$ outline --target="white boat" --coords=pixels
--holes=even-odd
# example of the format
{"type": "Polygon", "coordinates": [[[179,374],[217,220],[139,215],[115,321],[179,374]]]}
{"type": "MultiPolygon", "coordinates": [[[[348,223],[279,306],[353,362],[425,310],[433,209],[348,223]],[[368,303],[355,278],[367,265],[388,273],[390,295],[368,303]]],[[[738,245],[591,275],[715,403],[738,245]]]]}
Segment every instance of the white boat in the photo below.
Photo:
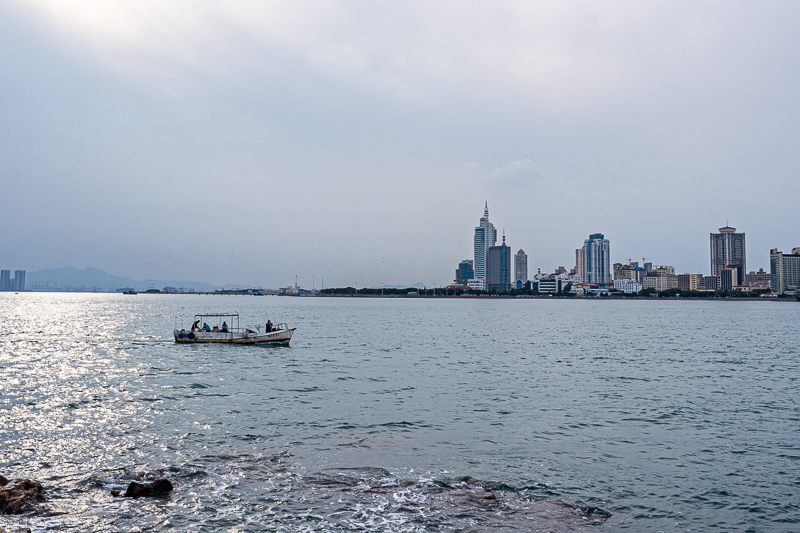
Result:
{"type": "Polygon", "coordinates": [[[292,336],[296,328],[289,328],[287,324],[281,323],[274,325],[269,321],[264,326],[265,331],[261,333],[259,325],[254,329],[247,327],[243,328],[239,326],[239,313],[211,313],[194,315],[194,321],[190,329],[174,329],[175,343],[222,343],[245,344],[276,344],[288,346],[292,336]]]}

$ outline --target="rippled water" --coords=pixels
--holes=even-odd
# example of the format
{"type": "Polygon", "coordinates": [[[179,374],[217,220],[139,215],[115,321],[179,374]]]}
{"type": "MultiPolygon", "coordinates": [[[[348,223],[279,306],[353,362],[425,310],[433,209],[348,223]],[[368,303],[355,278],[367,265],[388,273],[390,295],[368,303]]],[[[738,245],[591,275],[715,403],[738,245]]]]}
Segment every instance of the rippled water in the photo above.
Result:
{"type": "Polygon", "coordinates": [[[0,529],[49,531],[800,531],[800,420],[797,303],[668,301],[462,300],[0,293],[0,452],[0,475],[37,479],[48,495],[38,514],[0,517],[0,529]],[[210,311],[239,311],[245,324],[285,321],[298,328],[291,347],[176,345],[170,339],[176,316],[210,311]],[[168,498],[129,500],[110,496],[145,471],[165,474],[176,488],[168,498]]]}

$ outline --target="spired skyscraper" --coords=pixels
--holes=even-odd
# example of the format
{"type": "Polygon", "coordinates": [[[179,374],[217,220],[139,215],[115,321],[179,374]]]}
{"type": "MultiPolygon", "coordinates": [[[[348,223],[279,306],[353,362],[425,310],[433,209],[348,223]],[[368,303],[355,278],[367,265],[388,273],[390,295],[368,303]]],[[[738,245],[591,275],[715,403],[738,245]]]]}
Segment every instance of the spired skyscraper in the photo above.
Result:
{"type": "Polygon", "coordinates": [[[590,234],[588,239],[584,241],[583,254],[584,282],[605,285],[611,283],[610,252],[610,241],[604,238],[604,235],[600,233],[590,234]]]}
{"type": "Polygon", "coordinates": [[[487,278],[487,259],[489,248],[496,244],[497,234],[495,227],[489,220],[488,202],[486,202],[483,218],[481,217],[479,226],[475,228],[474,243],[474,278],[470,285],[472,287],[479,290],[487,290],[486,280],[487,278]]]}
{"type": "Polygon", "coordinates": [[[743,285],[744,277],[746,273],[745,240],[745,233],[736,233],[736,228],[727,226],[719,229],[719,233],[710,233],[711,273],[712,276],[720,276],[723,269],[737,268],[736,285],[743,285]]]}

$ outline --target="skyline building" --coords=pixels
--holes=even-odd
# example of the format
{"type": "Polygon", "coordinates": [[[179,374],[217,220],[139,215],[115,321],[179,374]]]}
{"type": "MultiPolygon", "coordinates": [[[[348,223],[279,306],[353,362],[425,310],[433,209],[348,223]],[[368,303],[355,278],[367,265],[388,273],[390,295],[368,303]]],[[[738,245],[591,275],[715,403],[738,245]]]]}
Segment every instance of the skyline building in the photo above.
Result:
{"type": "Polygon", "coordinates": [[[461,285],[466,285],[469,281],[474,279],[474,271],[473,260],[465,259],[460,262],[456,271],[455,283],[461,285]]]}
{"type": "Polygon", "coordinates": [[[511,249],[506,245],[505,238],[504,234],[501,246],[491,246],[488,251],[487,258],[487,267],[486,290],[490,292],[494,290],[503,291],[508,291],[511,287],[511,249]]]}
{"type": "Polygon", "coordinates": [[[694,274],[686,273],[684,274],[679,274],[677,277],[678,285],[677,289],[684,290],[695,291],[703,286],[703,274],[694,274]]]}
{"type": "Polygon", "coordinates": [[[528,266],[527,261],[528,257],[522,248],[514,255],[514,276],[515,288],[520,289],[528,280],[528,266]]]}
{"type": "Polygon", "coordinates": [[[800,246],[792,249],[791,254],[785,254],[777,249],[770,249],[770,268],[771,288],[774,293],[781,294],[788,290],[792,290],[796,291],[800,285],[800,246]]]}
{"type": "Polygon", "coordinates": [[[745,284],[750,287],[767,288],[771,287],[771,272],[765,272],[761,267],[758,272],[753,271],[745,275],[745,284]]]}
{"type": "Polygon", "coordinates": [[[16,270],[12,279],[10,275],[12,271],[5,269],[0,271],[0,291],[25,291],[25,278],[26,270],[16,270]]]}
{"type": "Polygon", "coordinates": [[[720,276],[723,269],[730,268],[735,268],[737,277],[733,285],[743,285],[746,268],[745,233],[736,233],[736,229],[727,225],[719,229],[719,233],[710,233],[710,240],[711,276],[720,276]]]}
{"type": "Polygon", "coordinates": [[[13,290],[18,291],[25,291],[25,270],[16,270],[14,279],[12,284],[13,290]]]}
{"type": "Polygon", "coordinates": [[[587,283],[592,283],[600,285],[607,285],[611,283],[610,242],[603,234],[599,233],[590,234],[588,239],[584,241],[583,253],[584,257],[584,274],[583,281],[587,283]]]}
{"type": "Polygon", "coordinates": [[[495,227],[489,220],[488,201],[485,204],[484,214],[475,230],[474,239],[474,278],[471,286],[480,290],[486,290],[487,266],[488,249],[496,244],[497,234],[495,227]]]}
{"type": "Polygon", "coordinates": [[[576,264],[575,269],[577,282],[582,283],[585,279],[585,270],[584,253],[585,251],[583,247],[576,249],[575,256],[576,254],[576,264]]]}

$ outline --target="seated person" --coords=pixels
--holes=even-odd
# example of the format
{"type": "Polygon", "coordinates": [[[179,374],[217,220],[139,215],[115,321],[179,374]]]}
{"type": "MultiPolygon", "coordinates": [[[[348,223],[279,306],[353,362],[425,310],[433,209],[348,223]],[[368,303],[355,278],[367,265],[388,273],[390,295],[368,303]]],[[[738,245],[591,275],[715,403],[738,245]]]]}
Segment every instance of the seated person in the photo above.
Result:
{"type": "Polygon", "coordinates": [[[210,332],[211,330],[210,326],[206,323],[204,323],[202,329],[205,331],[210,332]]]}
{"type": "Polygon", "coordinates": [[[228,326],[226,322],[227,321],[223,321],[220,331],[223,332],[228,332],[228,326]]]}

